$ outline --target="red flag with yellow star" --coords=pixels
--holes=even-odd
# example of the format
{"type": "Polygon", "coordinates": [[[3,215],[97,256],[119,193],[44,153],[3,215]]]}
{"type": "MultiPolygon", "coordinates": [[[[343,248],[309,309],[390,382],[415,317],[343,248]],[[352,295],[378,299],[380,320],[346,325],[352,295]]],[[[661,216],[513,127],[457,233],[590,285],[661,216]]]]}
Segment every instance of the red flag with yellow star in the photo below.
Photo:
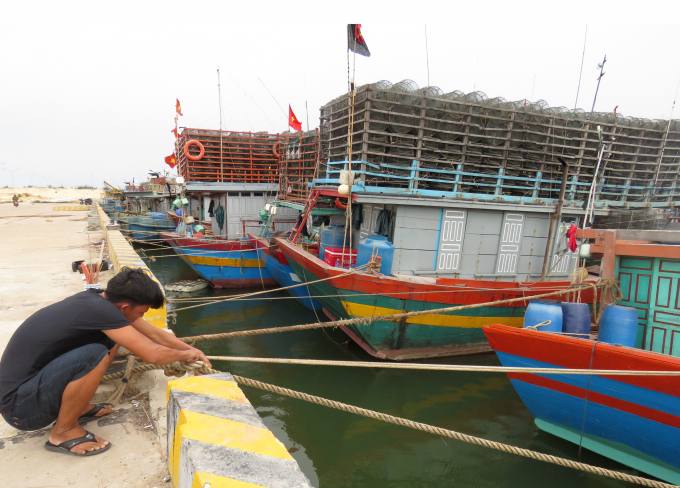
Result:
{"type": "Polygon", "coordinates": [[[298,120],[293,112],[291,107],[289,103],[289,126],[293,128],[293,129],[297,131],[301,131],[302,126],[300,121],[298,120]]]}
{"type": "Polygon", "coordinates": [[[180,136],[178,132],[178,128],[176,127],[170,131],[173,132],[176,138],[180,138],[180,136]]]}
{"type": "Polygon", "coordinates": [[[183,116],[182,112],[181,111],[181,107],[180,103],[178,99],[176,99],[176,111],[178,115],[183,116]]]}
{"type": "Polygon", "coordinates": [[[177,164],[177,162],[174,152],[173,154],[165,158],[165,163],[169,165],[170,167],[174,169],[174,168],[177,164]]]}
{"type": "Polygon", "coordinates": [[[348,24],[348,49],[358,54],[368,57],[370,57],[371,54],[368,48],[365,40],[361,32],[361,24],[348,24]]]}

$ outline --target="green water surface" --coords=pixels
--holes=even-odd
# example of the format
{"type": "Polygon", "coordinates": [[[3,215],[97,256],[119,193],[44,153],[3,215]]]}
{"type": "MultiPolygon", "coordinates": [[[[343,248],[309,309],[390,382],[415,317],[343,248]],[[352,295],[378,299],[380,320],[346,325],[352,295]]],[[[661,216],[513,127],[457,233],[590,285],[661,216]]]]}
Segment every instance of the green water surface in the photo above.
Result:
{"type": "MultiPolygon", "coordinates": [[[[326,488],[413,487],[621,487],[634,485],[441,437],[247,387],[241,387],[267,426],[289,450],[313,485],[326,488]]],[[[578,446],[540,431],[505,374],[393,370],[358,368],[214,362],[216,369],[288,388],[483,438],[579,461],[578,446]]],[[[273,291],[261,298],[221,303],[177,312],[177,323],[171,326],[178,336],[184,336],[311,323],[327,319],[305,308],[285,292],[273,291]]],[[[201,343],[196,346],[213,355],[373,361],[379,366],[382,361],[374,359],[355,344],[340,330],[317,329],[201,343]]],[[[194,272],[178,258],[169,257],[146,263],[162,283],[195,278],[194,272]]],[[[477,365],[500,365],[494,354],[479,355],[417,362],[477,365]]],[[[584,449],[579,460],[586,463],[639,475],[636,471],[584,449]]],[[[226,296],[245,291],[208,290],[198,293],[226,296]]],[[[168,255],[170,251],[159,251],[146,254],[168,255]]]]}

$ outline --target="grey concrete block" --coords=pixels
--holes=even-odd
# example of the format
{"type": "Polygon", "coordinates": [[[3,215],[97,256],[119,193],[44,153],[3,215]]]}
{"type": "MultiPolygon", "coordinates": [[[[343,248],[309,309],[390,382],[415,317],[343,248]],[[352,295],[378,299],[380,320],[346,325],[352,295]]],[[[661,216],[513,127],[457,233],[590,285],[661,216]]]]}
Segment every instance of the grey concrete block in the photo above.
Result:
{"type": "MultiPolygon", "coordinates": [[[[179,467],[177,478],[173,480],[178,488],[191,488],[195,473],[201,472],[270,488],[312,487],[294,460],[289,458],[282,444],[272,436],[270,445],[276,444],[270,455],[252,452],[246,447],[240,449],[223,445],[249,445],[240,441],[234,444],[233,439],[240,439],[244,428],[251,434],[261,436],[263,432],[256,429],[269,431],[251,404],[195,392],[172,389],[170,394],[167,411],[168,441],[168,451],[175,460],[179,454],[179,467]],[[215,424],[219,434],[214,444],[185,437],[181,440],[179,453],[173,450],[175,431],[181,410],[215,417],[215,424]],[[234,433],[230,433],[218,419],[224,419],[251,427],[238,426],[234,433]]],[[[205,376],[213,380],[234,381],[229,372],[205,376]]],[[[230,426],[235,424],[225,423],[230,426]]]]}
{"type": "Polygon", "coordinates": [[[182,443],[179,479],[182,480],[177,488],[191,488],[195,472],[203,472],[269,488],[311,488],[311,483],[304,475],[295,461],[268,456],[203,442],[189,439],[184,439],[182,443]]]}
{"type": "Polygon", "coordinates": [[[200,395],[195,393],[176,390],[172,392],[173,400],[184,410],[235,421],[262,428],[267,428],[250,403],[241,403],[226,399],[207,395],[200,395]]]}

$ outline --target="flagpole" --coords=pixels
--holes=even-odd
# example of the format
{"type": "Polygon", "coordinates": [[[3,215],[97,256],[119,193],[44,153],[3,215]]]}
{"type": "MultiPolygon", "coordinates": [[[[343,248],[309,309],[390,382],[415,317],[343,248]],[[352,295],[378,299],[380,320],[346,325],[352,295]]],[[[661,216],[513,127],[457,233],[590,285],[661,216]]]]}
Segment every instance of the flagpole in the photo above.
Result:
{"type": "Polygon", "coordinates": [[[220,182],[223,182],[223,156],[222,123],[222,112],[221,93],[220,72],[219,67],[217,68],[218,88],[219,110],[220,118],[220,123],[219,127],[220,133],[220,182]]]}
{"type": "MultiPolygon", "coordinates": [[[[352,157],[353,135],[354,96],[356,64],[356,31],[353,36],[354,40],[353,59],[352,76],[350,82],[350,90],[348,94],[348,165],[348,181],[349,185],[345,231],[343,241],[343,250],[341,259],[344,265],[347,234],[349,229],[349,242],[350,256],[349,261],[351,266],[352,233],[351,224],[351,212],[352,190],[352,157]]],[[[349,49],[348,51],[348,60],[349,58],[349,49]]],[[[349,71],[349,62],[348,64],[348,73],[349,71]]]]}
{"type": "Polygon", "coordinates": [[[604,71],[603,73],[604,65],[606,62],[606,56],[605,54],[602,64],[600,65],[601,71],[600,70],[600,75],[597,80],[598,82],[595,95],[594,98],[593,104],[591,109],[591,113],[593,113],[598,93],[601,80],[604,73],[604,71]]]}

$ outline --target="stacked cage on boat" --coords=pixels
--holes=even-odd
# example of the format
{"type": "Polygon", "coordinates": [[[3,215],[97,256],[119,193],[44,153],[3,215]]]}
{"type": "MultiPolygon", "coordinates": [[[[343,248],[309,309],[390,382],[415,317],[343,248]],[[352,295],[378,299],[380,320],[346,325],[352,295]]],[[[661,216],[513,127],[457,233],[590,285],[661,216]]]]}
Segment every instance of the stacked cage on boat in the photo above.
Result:
{"type": "Polygon", "coordinates": [[[316,175],[317,163],[319,155],[319,129],[306,132],[278,134],[224,131],[186,128],[178,141],[179,175],[184,177],[186,182],[268,183],[276,183],[280,185],[279,198],[302,203],[306,201],[309,191],[309,184],[316,175]],[[192,141],[197,141],[203,146],[204,154],[200,157],[200,148],[195,144],[189,144],[187,151],[195,160],[190,159],[185,152],[185,146],[192,141]]]}
{"type": "Polygon", "coordinates": [[[648,208],[626,209],[614,208],[607,215],[598,217],[595,221],[593,227],[599,229],[617,229],[662,230],[667,228],[669,222],[677,220],[676,212],[671,208],[648,208]]]}
{"type": "Polygon", "coordinates": [[[280,135],[282,144],[281,151],[281,170],[280,187],[278,199],[300,203],[305,203],[309,194],[309,185],[316,176],[319,145],[319,130],[294,133],[285,133],[280,135]]]}
{"type": "MultiPolygon", "coordinates": [[[[178,173],[188,182],[226,182],[249,183],[279,183],[279,159],[273,147],[281,140],[279,134],[223,131],[186,128],[178,141],[178,158],[179,166],[178,173]],[[191,141],[197,141],[204,147],[204,155],[196,160],[189,159],[184,150],[186,144],[191,141]]],[[[196,145],[189,145],[188,152],[194,159],[201,155],[196,145]]]]}
{"type": "MultiPolygon", "coordinates": [[[[459,91],[444,93],[437,87],[419,88],[413,81],[406,80],[393,85],[387,80],[357,88],[353,108],[352,160],[369,162],[353,169],[362,173],[366,186],[384,186],[474,194],[522,197],[543,201],[557,198],[563,171],[557,157],[568,159],[570,164],[567,200],[582,202],[587,199],[598,161],[599,144],[598,125],[607,148],[598,173],[598,200],[615,206],[652,204],[656,206],[670,205],[680,194],[678,175],[680,167],[680,120],[669,121],[638,119],[611,113],[591,113],[559,107],[550,107],[542,100],[532,103],[526,100],[510,102],[502,98],[489,99],[483,92],[463,93],[459,91]]],[[[348,127],[350,104],[346,93],[321,107],[321,175],[327,174],[326,161],[336,162],[348,159],[348,127]]]]}

